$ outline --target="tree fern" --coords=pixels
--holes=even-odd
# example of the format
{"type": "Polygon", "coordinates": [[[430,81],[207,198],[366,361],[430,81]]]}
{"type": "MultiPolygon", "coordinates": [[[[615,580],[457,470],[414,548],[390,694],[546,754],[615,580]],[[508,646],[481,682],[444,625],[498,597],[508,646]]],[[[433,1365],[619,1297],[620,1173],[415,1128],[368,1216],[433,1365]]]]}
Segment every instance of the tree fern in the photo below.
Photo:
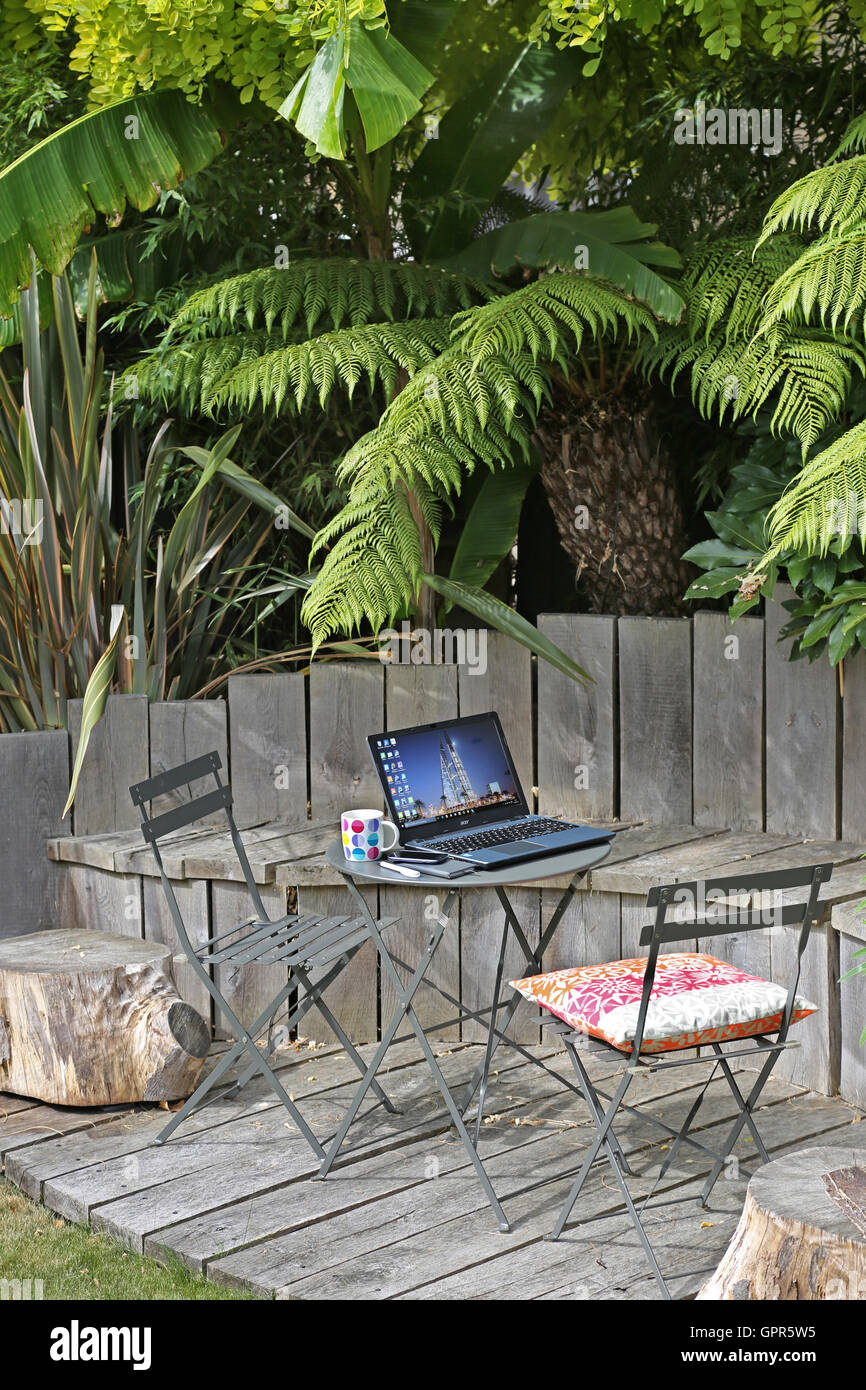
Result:
{"type": "Polygon", "coordinates": [[[866,225],[862,225],[847,235],[831,235],[823,238],[809,248],[783,272],[769,291],[765,306],[765,323],[774,323],[797,315],[807,322],[814,316],[835,330],[839,321],[846,330],[866,304],[866,225]]]}
{"type": "Polygon", "coordinates": [[[862,349],[849,339],[795,322],[774,322],[764,311],[776,287],[802,262],[802,243],[783,235],[753,251],[749,238],[726,239],[697,249],[689,260],[684,277],[688,307],[687,324],[662,329],[657,342],[644,342],[637,363],[646,374],[655,373],[674,384],[681,373],[688,370],[693,401],[706,418],[741,420],[769,407],[773,431],[795,434],[805,451],[840,413],[850,388],[852,371],[866,368],[862,349]]]}
{"type": "Polygon", "coordinates": [[[802,243],[793,237],[777,237],[771,244],[755,250],[753,238],[745,236],[732,237],[716,237],[698,247],[688,260],[682,282],[687,304],[686,328],[688,338],[693,341],[702,336],[707,339],[721,326],[726,342],[750,336],[758,326],[764,298],[776,280],[796,259],[802,249],[802,243]]]}
{"type": "Polygon", "coordinates": [[[865,368],[863,353],[855,344],[808,329],[778,329],[772,337],[727,341],[724,327],[707,340],[692,341],[685,327],[663,333],[657,345],[648,345],[640,354],[639,365],[647,372],[655,371],[673,385],[682,371],[689,370],[692,399],[706,419],[716,415],[720,422],[729,414],[731,421],[752,417],[772,402],[771,426],[775,433],[792,432],[807,448],[840,413],[851,385],[851,367],[865,368]]]}
{"type": "Polygon", "coordinates": [[[566,366],[587,335],[623,327],[629,336],[657,330],[647,309],[611,287],[581,275],[562,273],[548,276],[498,301],[455,316],[449,347],[426,369],[419,371],[387,408],[376,428],[356,442],[340,464],[339,477],[349,492],[347,506],[317,535],[312,556],[328,551],[301,613],[317,645],[351,619],[355,627],[367,620],[375,629],[405,609],[422,579],[422,558],[417,528],[409,504],[410,493],[437,541],[443,510],[476,466],[503,467],[528,456],[530,435],[541,403],[548,391],[548,363],[566,366]]]}
{"type": "Polygon", "coordinates": [[[198,324],[220,331],[263,326],[270,334],[277,326],[286,338],[293,329],[304,327],[306,334],[375,322],[391,322],[408,318],[443,317],[496,295],[495,287],[478,279],[445,269],[410,263],[380,262],[332,258],[316,260],[297,260],[284,269],[267,268],[234,277],[193,293],[175,318],[174,326],[198,324]]]}
{"type": "Polygon", "coordinates": [[[826,554],[830,544],[841,535],[855,531],[866,547],[866,507],[862,504],[866,494],[866,422],[860,422],[807,463],[769,513],[768,522],[770,549],[762,560],[762,569],[780,552],[805,547],[809,553],[826,554]]]}
{"type": "Polygon", "coordinates": [[[821,231],[842,231],[861,219],[866,198],[866,155],[861,155],[812,171],[791,185],[772,205],[764,223],[759,246],[779,230],[795,228],[801,231],[814,225],[821,231]]]}
{"type": "MultiPolygon", "coordinates": [[[[244,356],[207,386],[202,375],[202,402],[207,410],[249,411],[258,407],[279,412],[287,400],[300,412],[313,396],[323,407],[334,388],[344,389],[350,401],[359,382],[366,379],[371,390],[380,382],[387,396],[394,394],[401,369],[411,375],[434,360],[449,344],[448,319],[421,319],[395,324],[365,325],[329,333],[299,344],[275,347],[244,356]]],[[[224,340],[217,340],[207,346],[216,351],[224,340]]]]}

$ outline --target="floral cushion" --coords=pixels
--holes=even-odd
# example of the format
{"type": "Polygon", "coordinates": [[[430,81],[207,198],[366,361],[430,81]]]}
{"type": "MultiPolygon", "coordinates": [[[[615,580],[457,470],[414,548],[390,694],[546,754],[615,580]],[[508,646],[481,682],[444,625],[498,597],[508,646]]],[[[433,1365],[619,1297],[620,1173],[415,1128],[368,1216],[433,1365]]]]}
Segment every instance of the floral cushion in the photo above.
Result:
{"type": "MultiPolygon", "coordinates": [[[[776,1031],[780,1025],[788,990],[703,953],[671,953],[658,956],[641,1051],[649,1054],[776,1031]]],[[[638,958],[561,970],[510,982],[515,989],[579,1031],[602,1039],[625,1052],[631,1052],[636,1031],[646,960],[638,958]]],[[[796,1022],[816,1011],[816,1006],[797,995],[791,1021],[796,1022]]]]}

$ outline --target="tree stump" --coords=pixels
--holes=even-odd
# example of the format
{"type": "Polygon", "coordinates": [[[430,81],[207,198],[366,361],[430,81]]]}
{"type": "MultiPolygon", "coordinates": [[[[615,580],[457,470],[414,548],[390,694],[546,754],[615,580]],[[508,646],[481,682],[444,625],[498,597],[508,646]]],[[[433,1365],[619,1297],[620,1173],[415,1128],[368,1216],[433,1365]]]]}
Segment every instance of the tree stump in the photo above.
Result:
{"type": "Polygon", "coordinates": [[[171,949],[163,944],[96,932],[58,929],[0,941],[0,1090],[66,1106],[89,1106],[178,1099],[190,1095],[209,1047],[209,1028],[196,1010],[179,999],[171,973],[171,949]]]}
{"type": "Polygon", "coordinates": [[[701,1300],[861,1300],[866,1298],[866,1237],[830,1197],[823,1176],[844,1168],[866,1166],[866,1149],[819,1146],[771,1161],[751,1178],[740,1223],[718,1268],[696,1297],[701,1300]]]}

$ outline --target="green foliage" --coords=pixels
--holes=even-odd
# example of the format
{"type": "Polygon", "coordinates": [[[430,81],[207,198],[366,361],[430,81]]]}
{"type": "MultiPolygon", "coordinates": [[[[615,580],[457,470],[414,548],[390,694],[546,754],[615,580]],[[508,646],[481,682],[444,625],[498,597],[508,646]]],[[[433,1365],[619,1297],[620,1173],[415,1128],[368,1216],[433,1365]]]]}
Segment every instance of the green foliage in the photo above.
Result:
{"type": "Polygon", "coordinates": [[[367,153],[377,150],[396,136],[421,108],[421,99],[434,78],[395,37],[379,26],[368,28],[357,18],[352,18],[332,32],[278,110],[285,119],[291,121],[320,154],[343,160],[347,152],[347,121],[353,101],[364,132],[364,146],[367,153]]]}
{"type": "Polygon", "coordinates": [[[733,619],[752,608],[764,597],[771,597],[778,577],[785,578],[797,591],[796,597],[783,603],[792,616],[780,631],[780,640],[792,640],[791,659],[806,657],[812,662],[825,653],[833,666],[856,647],[866,647],[866,556],[863,541],[847,516],[842,517],[832,544],[823,556],[815,556],[808,539],[778,552],[769,563],[765,561],[767,520],[798,467],[795,447],[759,437],[745,461],[732,470],[730,485],[720,508],[705,514],[717,538],[691,547],[684,558],[706,571],[690,585],[686,598],[697,601],[727,597],[733,619]]]}
{"type": "Polygon", "coordinates": [[[320,570],[301,612],[317,645],[348,622],[355,628],[368,621],[375,630],[405,611],[423,577],[421,549],[410,497],[437,541],[445,507],[479,463],[494,470],[528,458],[530,435],[539,407],[548,390],[548,365],[555,362],[565,369],[586,338],[617,330],[628,336],[657,332],[651,313],[618,290],[580,275],[557,273],[493,302],[455,316],[451,344],[430,367],[417,373],[384,412],[376,429],[358,441],[343,458],[338,475],[348,488],[347,506],[316,538],[313,554],[327,551],[320,570]]]}
{"type": "Polygon", "coordinates": [[[469,240],[472,230],[523,155],[550,124],[561,101],[579,76],[579,66],[571,55],[559,53],[550,44],[543,47],[525,43],[512,49],[496,62],[484,64],[480,78],[468,85],[437,125],[436,138],[428,141],[412,164],[403,189],[407,234],[419,259],[434,260],[445,257],[469,240]]]}
{"type": "Polygon", "coordinates": [[[78,119],[29,150],[0,173],[0,316],[9,317],[21,289],[30,282],[32,250],[39,265],[58,276],[69,262],[83,230],[100,214],[116,226],[128,201],[140,209],[154,205],[162,188],[175,186],[184,171],[195,172],[222,150],[223,138],[214,115],[208,108],[191,106],[178,92],[162,91],[128,99],[78,119]]]}
{"type": "Polygon", "coordinates": [[[207,681],[255,654],[256,617],[262,600],[247,578],[279,515],[308,539],[312,532],[274,494],[228,459],[237,430],[210,450],[186,449],[191,465],[187,500],[163,531],[166,492],[177,468],[175,449],[166,448],[166,426],[158,433],[141,474],[134,440],[126,435],[122,458],[112,460],[113,412],[104,399],[102,353],[96,339],[96,262],[91,267],[85,352],[82,360],[70,290],[65,278],[53,281],[54,320],[40,335],[35,283],[22,299],[22,378],[16,385],[14,357],[0,369],[0,503],[9,514],[41,520],[41,531],[0,527],[0,728],[6,731],[65,725],[67,698],[82,695],[115,636],[116,689],[145,692],[153,699],[192,696],[207,681]],[[101,437],[99,421],[103,405],[107,407],[101,437]],[[118,496],[115,468],[123,483],[118,496]]]}
{"type": "Polygon", "coordinates": [[[772,325],[772,329],[758,336],[765,296],[797,255],[797,246],[790,238],[759,246],[752,257],[748,238],[718,238],[689,258],[682,285],[689,305],[686,324],[664,329],[657,342],[645,345],[640,357],[641,370],[668,378],[673,386],[681,373],[688,370],[693,401],[704,416],[738,421],[771,406],[773,431],[794,433],[805,449],[814,443],[841,411],[851,387],[852,371],[866,369],[866,358],[859,343],[840,335],[785,322],[772,325]]]}

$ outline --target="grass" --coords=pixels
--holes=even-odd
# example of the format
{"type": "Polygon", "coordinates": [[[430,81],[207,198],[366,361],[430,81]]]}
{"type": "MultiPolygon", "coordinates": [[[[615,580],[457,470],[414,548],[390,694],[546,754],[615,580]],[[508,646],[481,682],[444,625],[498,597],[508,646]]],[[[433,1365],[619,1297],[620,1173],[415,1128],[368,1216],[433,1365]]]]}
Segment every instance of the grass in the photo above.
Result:
{"type": "Polygon", "coordinates": [[[165,1265],[122,1249],[119,1244],[86,1228],[59,1218],[45,1207],[31,1201],[9,1182],[0,1177],[0,1280],[42,1280],[42,1298],[78,1300],[226,1300],[249,1299],[252,1295],[219,1286],[190,1271],[176,1259],[165,1265]]]}

